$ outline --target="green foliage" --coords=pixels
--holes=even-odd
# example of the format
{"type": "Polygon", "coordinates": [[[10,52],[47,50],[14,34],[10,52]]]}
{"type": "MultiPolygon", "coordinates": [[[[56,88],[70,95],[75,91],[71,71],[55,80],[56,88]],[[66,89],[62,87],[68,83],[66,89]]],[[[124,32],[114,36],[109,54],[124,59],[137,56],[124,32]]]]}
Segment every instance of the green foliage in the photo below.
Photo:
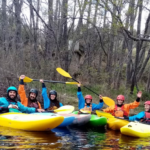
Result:
{"type": "Polygon", "coordinates": [[[149,92],[143,91],[142,96],[142,100],[145,101],[150,100],[150,96],[149,92]]]}

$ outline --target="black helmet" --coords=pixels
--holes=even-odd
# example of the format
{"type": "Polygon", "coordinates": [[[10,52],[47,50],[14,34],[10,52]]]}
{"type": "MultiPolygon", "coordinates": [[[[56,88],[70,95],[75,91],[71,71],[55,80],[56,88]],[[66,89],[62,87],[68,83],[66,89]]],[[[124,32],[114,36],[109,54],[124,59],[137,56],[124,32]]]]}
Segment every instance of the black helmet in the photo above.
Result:
{"type": "Polygon", "coordinates": [[[37,98],[38,94],[38,91],[35,89],[31,89],[29,93],[30,96],[30,93],[35,93],[37,98]]]}
{"type": "Polygon", "coordinates": [[[57,92],[55,90],[51,90],[49,93],[49,97],[51,95],[55,95],[57,98],[57,92]]]}

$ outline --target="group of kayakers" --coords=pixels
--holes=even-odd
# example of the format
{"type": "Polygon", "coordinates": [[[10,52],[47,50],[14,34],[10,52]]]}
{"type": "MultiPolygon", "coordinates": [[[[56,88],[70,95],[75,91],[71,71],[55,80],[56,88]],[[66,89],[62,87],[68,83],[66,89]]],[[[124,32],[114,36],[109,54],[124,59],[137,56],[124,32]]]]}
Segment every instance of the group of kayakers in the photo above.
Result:
{"type": "MultiPolygon", "coordinates": [[[[1,97],[0,100],[0,111],[1,113],[8,112],[11,110],[9,109],[14,109],[14,111],[19,111],[25,113],[43,112],[46,110],[54,110],[62,106],[63,106],[63,104],[59,102],[58,98],[57,97],[57,93],[55,90],[51,90],[47,96],[47,89],[43,79],[39,79],[42,84],[42,94],[44,102],[44,108],[42,109],[41,105],[38,101],[37,98],[38,94],[38,90],[34,89],[31,89],[27,97],[24,86],[24,81],[25,75],[21,75],[20,78],[20,82],[18,90],[17,89],[17,88],[12,86],[7,89],[7,96],[5,97],[1,97]],[[18,101],[17,96],[19,94],[21,102],[18,101]]],[[[131,109],[133,109],[139,106],[140,102],[140,98],[142,97],[142,93],[141,91],[137,93],[137,98],[133,103],[125,104],[124,105],[125,99],[124,95],[118,95],[116,99],[116,104],[107,108],[102,110],[103,111],[111,114],[116,117],[120,117],[122,119],[127,119],[132,121],[136,121],[135,120],[147,123],[150,123],[150,101],[146,101],[145,104],[145,111],[141,112],[138,114],[134,116],[129,117],[130,108],[131,109]]],[[[79,110],[84,110],[91,111],[98,110],[102,109],[103,105],[104,104],[102,95],[99,95],[99,102],[98,104],[92,103],[92,99],[93,99],[91,95],[86,95],[84,98],[81,91],[81,84],[78,84],[77,96],[78,98],[78,106],[79,110]]]]}

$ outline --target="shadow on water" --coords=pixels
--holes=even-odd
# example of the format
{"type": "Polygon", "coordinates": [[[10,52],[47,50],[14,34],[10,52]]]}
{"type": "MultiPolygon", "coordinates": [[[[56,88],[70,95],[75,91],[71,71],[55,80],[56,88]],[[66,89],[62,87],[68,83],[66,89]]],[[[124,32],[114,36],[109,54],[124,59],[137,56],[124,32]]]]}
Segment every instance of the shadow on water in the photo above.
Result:
{"type": "Polygon", "coordinates": [[[66,128],[56,128],[49,132],[29,132],[18,130],[8,128],[4,127],[0,127],[0,149],[29,149],[27,150],[36,149],[51,149],[70,150],[95,150],[99,149],[106,150],[121,150],[119,149],[126,150],[130,149],[133,150],[150,149],[150,138],[135,138],[122,135],[121,135],[119,131],[106,130],[102,128],[89,128],[85,127],[79,128],[72,127],[66,128]]]}

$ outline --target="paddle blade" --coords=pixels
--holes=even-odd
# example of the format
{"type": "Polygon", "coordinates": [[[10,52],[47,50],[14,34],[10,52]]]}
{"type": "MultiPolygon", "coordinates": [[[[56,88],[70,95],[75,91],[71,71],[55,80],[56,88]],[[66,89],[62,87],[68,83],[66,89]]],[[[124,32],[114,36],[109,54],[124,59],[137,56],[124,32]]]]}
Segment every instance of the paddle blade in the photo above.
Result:
{"type": "Polygon", "coordinates": [[[80,84],[77,82],[64,82],[67,84],[80,84]]]}
{"type": "Polygon", "coordinates": [[[65,77],[72,78],[69,73],[68,73],[64,70],[61,68],[56,68],[57,72],[63,76],[65,77]]]}
{"type": "MultiPolygon", "coordinates": [[[[33,81],[34,80],[28,77],[26,77],[22,80],[27,83],[28,83],[33,81]]],[[[19,80],[20,82],[20,77],[19,80]]]]}
{"type": "Polygon", "coordinates": [[[102,111],[96,110],[97,117],[98,116],[100,116],[98,117],[103,116],[107,118],[114,118],[114,116],[109,113],[104,112],[102,111]]]}
{"type": "Polygon", "coordinates": [[[91,111],[85,110],[80,109],[80,112],[87,114],[91,114],[91,111]]]}
{"type": "Polygon", "coordinates": [[[111,106],[115,105],[115,103],[111,98],[107,97],[103,97],[103,100],[106,105],[111,106]]]}
{"type": "Polygon", "coordinates": [[[70,105],[67,105],[63,106],[53,111],[59,114],[69,114],[73,112],[75,108],[75,107],[70,105]]]}

